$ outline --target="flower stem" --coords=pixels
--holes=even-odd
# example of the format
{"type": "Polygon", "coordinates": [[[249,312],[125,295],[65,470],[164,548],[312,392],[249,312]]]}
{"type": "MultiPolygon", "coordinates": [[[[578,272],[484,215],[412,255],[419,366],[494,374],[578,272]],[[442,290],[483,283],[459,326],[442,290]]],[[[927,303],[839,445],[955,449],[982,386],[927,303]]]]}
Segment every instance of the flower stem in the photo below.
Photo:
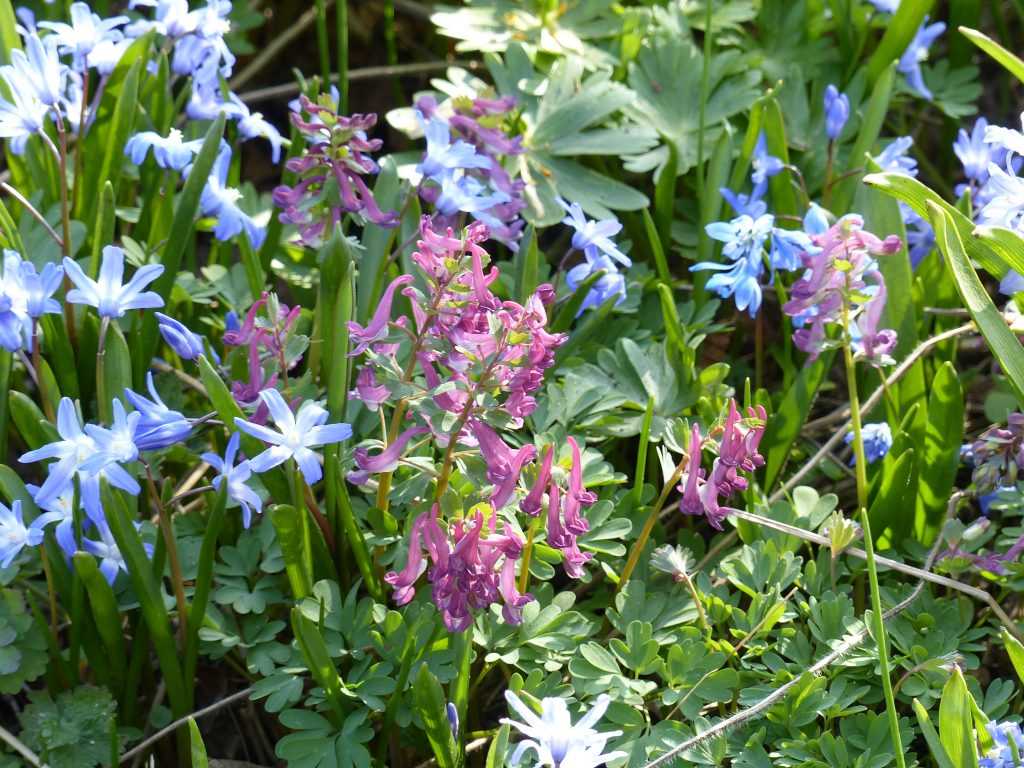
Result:
{"type": "Polygon", "coordinates": [[[683,582],[688,590],[694,602],[698,615],[699,624],[704,631],[710,634],[710,629],[702,603],[700,596],[689,574],[684,572],[682,575],[683,582]]]}
{"type": "Polygon", "coordinates": [[[664,486],[656,502],[652,508],[637,540],[633,545],[625,566],[620,576],[616,591],[620,590],[628,581],[638,563],[641,554],[659,517],[661,511],[670,493],[682,474],[684,465],[688,462],[689,458],[685,454],[664,486]]]}
{"type": "Polygon", "coordinates": [[[152,475],[150,468],[146,466],[147,483],[150,493],[157,508],[159,525],[167,552],[178,614],[179,641],[183,653],[187,647],[189,634],[188,629],[188,608],[184,591],[184,582],[173,530],[173,524],[170,511],[162,501],[152,475]]]}
{"type": "Polygon", "coordinates": [[[527,538],[522,555],[520,568],[519,581],[517,586],[520,593],[526,593],[529,581],[529,568],[532,556],[534,545],[534,539],[542,516],[538,514],[539,515],[531,520],[527,533],[527,538]]]}
{"type": "Polygon", "coordinates": [[[856,380],[856,371],[849,330],[849,302],[844,298],[842,309],[844,359],[850,404],[854,448],[858,507],[862,524],[871,601],[873,630],[878,648],[880,674],[885,699],[891,739],[896,760],[897,768],[906,768],[899,728],[899,720],[892,687],[886,634],[882,616],[881,600],[874,554],[874,548],[867,507],[867,485],[866,460],[862,432],[861,415],[856,380]]]}

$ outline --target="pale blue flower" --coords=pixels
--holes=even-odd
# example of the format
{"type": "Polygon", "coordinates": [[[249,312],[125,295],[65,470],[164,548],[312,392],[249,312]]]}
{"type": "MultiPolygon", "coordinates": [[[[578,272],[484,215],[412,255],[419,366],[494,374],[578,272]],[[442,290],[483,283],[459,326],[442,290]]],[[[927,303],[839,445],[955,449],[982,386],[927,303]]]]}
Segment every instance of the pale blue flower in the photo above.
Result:
{"type": "Polygon", "coordinates": [[[804,231],[783,229],[778,227],[773,227],[771,231],[770,240],[769,261],[773,270],[793,271],[802,268],[803,264],[801,256],[805,253],[815,253],[818,249],[813,244],[810,238],[804,231]]]}
{"type": "Polygon", "coordinates": [[[15,74],[20,86],[31,88],[37,99],[47,106],[52,107],[59,105],[64,95],[67,73],[67,67],[60,62],[56,48],[45,43],[35,34],[30,34],[24,37],[25,50],[15,49],[10,52],[10,64],[0,68],[0,73],[4,73],[4,79],[11,83],[10,72],[15,74]]]}
{"type": "Polygon", "coordinates": [[[260,112],[251,112],[248,106],[235,94],[231,93],[229,97],[230,108],[227,114],[236,120],[239,136],[245,140],[260,138],[266,139],[271,145],[271,159],[273,163],[279,163],[282,147],[286,142],[276,127],[265,119],[260,112]]]}
{"type": "Polygon", "coordinates": [[[102,76],[107,76],[111,74],[133,41],[129,38],[115,39],[108,38],[97,44],[89,53],[87,59],[88,65],[93,68],[102,76]]]}
{"type": "MultiPolygon", "coordinates": [[[[865,457],[868,463],[873,463],[886,455],[892,446],[893,439],[890,427],[886,422],[864,424],[861,431],[864,447],[865,457]]],[[[850,431],[843,440],[848,445],[852,444],[855,435],[850,431]]],[[[851,465],[855,464],[857,458],[853,456],[850,461],[851,465]]]]}
{"type": "Polygon", "coordinates": [[[620,251],[611,238],[618,234],[624,226],[615,218],[596,221],[589,220],[578,203],[570,204],[558,197],[557,201],[567,214],[562,223],[573,228],[574,232],[571,243],[574,249],[585,252],[589,249],[597,249],[627,268],[632,265],[630,258],[620,251]]]}
{"type": "Polygon", "coordinates": [[[152,372],[147,372],[147,388],[152,400],[145,397],[125,388],[125,397],[141,416],[135,431],[134,442],[139,451],[158,450],[178,443],[187,438],[192,428],[191,422],[179,412],[168,408],[159,395],[155,387],[152,372]]]}
{"type": "Polygon", "coordinates": [[[426,153],[416,170],[423,176],[437,181],[448,171],[459,169],[485,169],[490,167],[490,159],[478,153],[473,145],[461,139],[452,142],[451,132],[448,123],[435,115],[427,122],[418,109],[415,116],[423,129],[426,142],[426,153]]]}
{"type": "Polygon", "coordinates": [[[65,492],[82,463],[95,452],[96,446],[92,438],[87,435],[83,429],[74,405],[71,399],[65,397],[59,402],[56,426],[60,439],[24,454],[18,459],[22,463],[31,463],[55,458],[55,463],[50,466],[49,475],[36,495],[37,503],[58,497],[65,492]]]}
{"type": "Polygon", "coordinates": [[[1024,735],[1019,724],[1010,722],[1000,723],[989,721],[984,725],[993,742],[993,746],[978,762],[979,768],[1013,768],[1020,763],[1014,757],[1014,750],[1010,747],[1011,740],[1016,750],[1018,757],[1024,757],[1024,735]]]}
{"type": "Polygon", "coordinates": [[[113,421],[109,428],[87,423],[84,428],[87,435],[92,438],[96,450],[80,464],[80,470],[89,473],[135,461],[139,455],[139,448],[136,441],[143,415],[139,412],[128,413],[120,399],[114,398],[112,402],[113,421]]]}
{"type": "Polygon", "coordinates": [[[768,206],[762,198],[765,190],[763,185],[759,190],[756,186],[750,195],[742,194],[737,194],[724,187],[720,188],[719,192],[733,210],[737,216],[744,215],[756,219],[765,214],[768,206]]]}
{"type": "Polygon", "coordinates": [[[0,76],[6,84],[11,102],[0,96],[0,138],[10,139],[10,150],[16,155],[23,155],[28,139],[42,131],[50,108],[40,100],[33,87],[11,67],[0,67],[0,76]]]}
{"type": "Polygon", "coordinates": [[[460,212],[470,214],[490,225],[486,212],[495,206],[509,201],[508,195],[484,185],[477,179],[458,170],[454,171],[449,170],[435,180],[440,186],[440,191],[435,203],[436,211],[445,216],[452,216],[460,212]]]}
{"type": "Polygon", "coordinates": [[[135,165],[141,165],[151,148],[154,159],[159,167],[181,172],[192,163],[195,156],[200,150],[204,141],[200,140],[185,141],[180,130],[172,128],[166,138],[153,131],[139,132],[129,138],[125,145],[125,153],[135,165]]]}
{"type": "Polygon", "coordinates": [[[713,270],[718,272],[707,281],[706,288],[724,298],[733,297],[738,309],[748,311],[751,317],[756,316],[762,301],[760,278],[764,270],[763,257],[764,243],[774,230],[774,216],[765,213],[756,219],[744,214],[728,222],[714,222],[706,226],[705,230],[710,237],[724,243],[722,254],[732,263],[703,262],[693,265],[689,271],[713,270]]]}
{"type": "MultiPolygon", "coordinates": [[[[119,571],[128,572],[127,564],[106,521],[102,519],[96,523],[97,532],[100,537],[99,541],[85,537],[82,542],[83,550],[97,557],[100,561],[99,570],[110,584],[113,584],[119,571]]],[[[153,553],[153,546],[148,543],[143,543],[144,552],[151,558],[153,553]]],[[[141,530],[141,522],[135,520],[133,524],[137,531],[141,530]]]]}
{"type": "Polygon", "coordinates": [[[868,0],[878,11],[891,14],[894,14],[899,8],[901,0],[868,0]]]}
{"type": "Polygon", "coordinates": [[[850,116],[850,104],[848,96],[838,91],[836,86],[829,84],[826,88],[824,96],[825,128],[827,137],[832,141],[838,140],[850,116]]]}
{"type": "MultiPolygon", "coordinates": [[[[53,498],[46,498],[41,495],[39,487],[28,483],[25,488],[32,496],[37,506],[48,513],[45,524],[55,522],[54,535],[59,545],[68,557],[72,557],[79,548],[75,538],[74,519],[74,505],[75,493],[73,484],[68,484],[63,492],[53,498]]],[[[83,530],[91,524],[90,518],[86,517],[82,519],[83,530]]]]}
{"type": "Polygon", "coordinates": [[[811,202],[803,220],[803,230],[809,235],[815,235],[822,234],[828,230],[830,225],[827,211],[816,203],[811,202]]]}
{"type": "Polygon", "coordinates": [[[765,134],[761,132],[756,143],[751,160],[752,170],[751,177],[756,189],[766,184],[767,180],[781,172],[784,168],[784,163],[778,158],[768,153],[765,134]]]}
{"type": "Polygon", "coordinates": [[[539,716],[532,710],[512,691],[506,689],[505,696],[510,708],[522,721],[502,717],[500,723],[512,726],[528,738],[518,743],[509,763],[516,767],[527,752],[534,751],[537,766],[548,766],[552,768],[596,768],[616,759],[626,757],[627,753],[622,751],[604,752],[608,740],[621,735],[621,731],[598,732],[594,727],[605,713],[610,702],[609,696],[601,694],[587,713],[574,724],[564,699],[555,697],[544,698],[541,702],[541,712],[539,716]]]}
{"type": "Polygon", "coordinates": [[[954,152],[962,163],[965,177],[982,185],[988,178],[988,164],[993,163],[1001,164],[1005,155],[1005,150],[996,139],[997,133],[992,133],[993,140],[989,142],[989,125],[985,117],[978,117],[969,135],[962,127],[953,146],[954,152]]]}
{"type": "Polygon", "coordinates": [[[200,206],[203,215],[215,218],[217,222],[214,229],[214,235],[218,240],[227,241],[244,232],[253,248],[258,250],[262,245],[266,235],[266,230],[258,224],[238,206],[238,201],[241,197],[241,191],[226,186],[231,157],[230,151],[221,151],[215,162],[213,170],[201,195],[200,206]]]}
{"type": "Polygon", "coordinates": [[[900,201],[899,208],[906,228],[906,244],[912,269],[916,269],[918,265],[935,246],[935,238],[934,231],[929,222],[919,215],[908,205],[900,201]]]}
{"type": "Polygon", "coordinates": [[[234,432],[229,440],[224,457],[208,452],[201,454],[202,460],[211,466],[218,474],[212,481],[213,487],[219,491],[226,485],[227,498],[238,504],[242,511],[243,528],[248,528],[251,523],[253,511],[259,512],[262,506],[262,501],[256,491],[246,484],[252,474],[250,462],[245,460],[235,464],[239,448],[240,433],[234,432]]]}
{"type": "Polygon", "coordinates": [[[158,323],[158,328],[162,336],[169,346],[184,360],[195,360],[205,351],[202,337],[192,331],[178,321],[160,312],[155,313],[158,323]]]}
{"type": "Polygon", "coordinates": [[[198,11],[189,11],[188,0],[129,0],[129,8],[149,7],[155,9],[155,21],[142,21],[134,23],[130,29],[129,34],[133,36],[140,36],[151,29],[172,38],[177,38],[195,32],[199,24],[200,19],[198,11]]]}
{"type": "Polygon", "coordinates": [[[347,440],[352,434],[351,426],[345,423],[327,424],[328,412],[314,401],[305,401],[295,415],[276,389],[266,389],[259,393],[279,431],[238,418],[234,422],[238,428],[272,446],[249,461],[250,470],[262,473],[291,459],[295,460],[308,484],[313,485],[323,476],[318,455],[311,449],[347,440]]]}
{"type": "Polygon", "coordinates": [[[914,141],[908,136],[895,139],[877,156],[873,158],[883,172],[890,172],[915,177],[918,173],[916,160],[907,154],[914,141]]]}
{"type": "Polygon", "coordinates": [[[1024,232],[1024,179],[991,162],[988,167],[989,179],[985,186],[988,200],[979,211],[977,219],[980,224],[1002,227],[1024,232]]]}
{"type": "Polygon", "coordinates": [[[909,86],[923,98],[930,100],[934,97],[924,81],[921,66],[923,62],[927,61],[930,47],[939,36],[945,31],[946,25],[940,22],[929,25],[927,14],[911,42],[905,50],[898,63],[898,70],[905,75],[909,86]]]}
{"type": "Polygon", "coordinates": [[[585,261],[569,270],[566,275],[567,286],[574,291],[595,272],[604,269],[604,274],[593,284],[577,312],[577,316],[587,309],[600,307],[613,296],[619,296],[615,304],[620,304],[626,297],[626,278],[619,272],[616,264],[603,252],[594,247],[589,247],[584,253],[585,261]]]}
{"type": "Polygon", "coordinates": [[[118,16],[104,19],[93,12],[86,2],[73,2],[70,7],[71,23],[47,21],[39,22],[38,27],[51,30],[53,34],[47,39],[47,44],[55,45],[60,52],[72,54],[75,68],[82,72],[86,68],[88,56],[96,46],[107,41],[116,42],[124,37],[119,28],[129,21],[127,16],[118,16]]]}
{"type": "Polygon", "coordinates": [[[14,500],[9,508],[0,502],[0,568],[8,568],[14,560],[26,546],[31,547],[37,546],[43,542],[43,527],[52,519],[46,515],[41,515],[26,526],[23,520],[21,500],[14,500]]]}
{"type": "Polygon", "coordinates": [[[68,277],[76,287],[66,294],[67,302],[95,307],[101,317],[116,318],[122,317],[128,310],[158,308],[164,305],[163,300],[157,293],[142,290],[160,276],[164,270],[163,265],[146,265],[139,268],[127,284],[123,284],[124,268],[124,250],[113,245],[104,247],[98,282],[89,278],[74,260],[64,257],[64,268],[68,277]]]}

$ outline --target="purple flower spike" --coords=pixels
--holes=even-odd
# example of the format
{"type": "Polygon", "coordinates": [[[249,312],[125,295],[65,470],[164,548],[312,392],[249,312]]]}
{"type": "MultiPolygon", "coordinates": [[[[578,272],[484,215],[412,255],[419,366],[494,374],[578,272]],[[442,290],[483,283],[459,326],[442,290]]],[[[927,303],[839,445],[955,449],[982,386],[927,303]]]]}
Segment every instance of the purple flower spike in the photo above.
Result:
{"type": "Polygon", "coordinates": [[[385,291],[370,322],[365,328],[356,322],[349,320],[348,325],[350,333],[350,338],[356,343],[356,347],[350,352],[348,356],[356,356],[365,352],[371,344],[385,339],[388,334],[388,324],[390,320],[394,295],[397,289],[413,282],[414,278],[410,275],[402,275],[391,282],[385,291]]]}
{"type": "Polygon", "coordinates": [[[543,507],[543,496],[550,479],[554,453],[554,447],[549,445],[544,454],[541,468],[536,481],[527,495],[520,504],[520,510],[534,518],[540,513],[543,507]]]}
{"type": "Polygon", "coordinates": [[[360,400],[371,411],[378,410],[383,403],[387,402],[390,396],[390,391],[386,385],[378,384],[372,367],[365,366],[359,370],[356,380],[356,388],[350,392],[350,397],[360,400]]]}

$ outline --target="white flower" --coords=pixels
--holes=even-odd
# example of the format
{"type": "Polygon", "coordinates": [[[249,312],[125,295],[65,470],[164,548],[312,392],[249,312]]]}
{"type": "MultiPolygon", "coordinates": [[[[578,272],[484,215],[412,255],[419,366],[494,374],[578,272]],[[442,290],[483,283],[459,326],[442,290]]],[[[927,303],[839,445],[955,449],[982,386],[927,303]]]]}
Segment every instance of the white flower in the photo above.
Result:
{"type": "Polygon", "coordinates": [[[565,700],[560,698],[544,698],[541,702],[542,713],[539,717],[511,691],[506,691],[505,695],[509,705],[525,722],[503,718],[501,722],[514,727],[529,738],[519,743],[511,758],[511,765],[518,765],[525,753],[531,750],[537,754],[537,768],[544,766],[551,768],[597,768],[609,761],[628,756],[625,752],[619,751],[603,753],[608,739],[621,735],[621,731],[598,732],[593,727],[606,711],[610,700],[607,695],[600,695],[593,706],[576,724],[572,723],[565,700]]]}

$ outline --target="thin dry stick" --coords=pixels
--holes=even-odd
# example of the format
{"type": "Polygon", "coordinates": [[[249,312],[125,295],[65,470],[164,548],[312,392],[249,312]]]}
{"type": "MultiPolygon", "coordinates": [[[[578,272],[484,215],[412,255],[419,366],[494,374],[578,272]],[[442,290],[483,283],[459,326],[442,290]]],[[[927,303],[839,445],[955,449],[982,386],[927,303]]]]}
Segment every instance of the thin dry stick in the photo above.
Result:
{"type": "MultiPolygon", "coordinates": [[[[773,503],[781,499],[832,451],[843,439],[851,427],[850,421],[846,420],[844,424],[828,439],[814,455],[769,498],[769,503],[773,503]]],[[[891,386],[901,379],[919,359],[934,347],[953,338],[974,331],[974,325],[969,323],[936,335],[923,342],[902,361],[885,380],[887,386],[891,386]]],[[[884,397],[885,385],[875,390],[860,408],[861,415],[867,415],[884,397]]]]}
{"type": "MultiPolygon", "coordinates": [[[[673,761],[685,752],[691,750],[741,724],[758,717],[783,698],[804,678],[800,675],[777,689],[755,704],[719,722],[650,762],[646,763],[642,768],[657,768],[673,761]]],[[[852,651],[870,635],[866,626],[845,639],[830,652],[809,668],[808,673],[818,675],[845,655],[852,651]]],[[[912,592],[905,599],[883,613],[883,619],[889,619],[897,615],[910,606],[923,590],[926,579],[920,577],[912,592]]],[[[943,540],[941,536],[935,542],[919,572],[929,574],[936,558],[943,540]]],[[[952,496],[947,507],[946,518],[950,517],[964,494],[958,492],[952,496]]],[[[755,522],[771,523],[771,527],[776,527],[776,522],[754,515],[755,522]]],[[[793,529],[806,535],[802,529],[793,529]]]]}
{"type": "Polygon", "coordinates": [[[196,391],[204,397],[208,397],[205,387],[199,380],[161,360],[153,360],[152,367],[161,372],[168,373],[175,376],[185,384],[196,391]]]}
{"type": "Polygon", "coordinates": [[[0,188],[21,204],[23,208],[39,222],[58,246],[63,250],[64,244],[62,237],[58,234],[38,210],[17,190],[5,182],[0,182],[0,188]]]}
{"type": "Polygon", "coordinates": [[[238,700],[248,696],[253,692],[254,688],[250,686],[191,714],[174,721],[122,755],[119,762],[124,764],[137,755],[144,752],[161,739],[187,723],[189,719],[198,719],[214,712],[238,700]]]}
{"type": "Polygon", "coordinates": [[[11,733],[2,727],[0,727],[0,739],[17,752],[30,764],[36,768],[45,768],[38,757],[11,733]]]}
{"type": "MultiPolygon", "coordinates": [[[[348,82],[380,78],[397,77],[443,71],[450,67],[458,67],[472,71],[483,67],[479,62],[471,60],[456,60],[452,61],[436,61],[383,66],[374,66],[350,70],[348,74],[348,82]]],[[[247,103],[271,100],[293,95],[301,92],[301,87],[297,81],[255,89],[241,94],[240,98],[247,103]]],[[[336,83],[338,79],[337,74],[332,74],[331,81],[336,83]]]]}
{"type": "MultiPolygon", "coordinates": [[[[240,72],[229,83],[230,90],[236,91],[244,84],[253,78],[281,52],[299,36],[316,20],[318,9],[314,3],[311,7],[277,37],[262,51],[240,72]]],[[[327,0],[324,9],[328,8],[333,4],[333,0],[327,0]]]]}

